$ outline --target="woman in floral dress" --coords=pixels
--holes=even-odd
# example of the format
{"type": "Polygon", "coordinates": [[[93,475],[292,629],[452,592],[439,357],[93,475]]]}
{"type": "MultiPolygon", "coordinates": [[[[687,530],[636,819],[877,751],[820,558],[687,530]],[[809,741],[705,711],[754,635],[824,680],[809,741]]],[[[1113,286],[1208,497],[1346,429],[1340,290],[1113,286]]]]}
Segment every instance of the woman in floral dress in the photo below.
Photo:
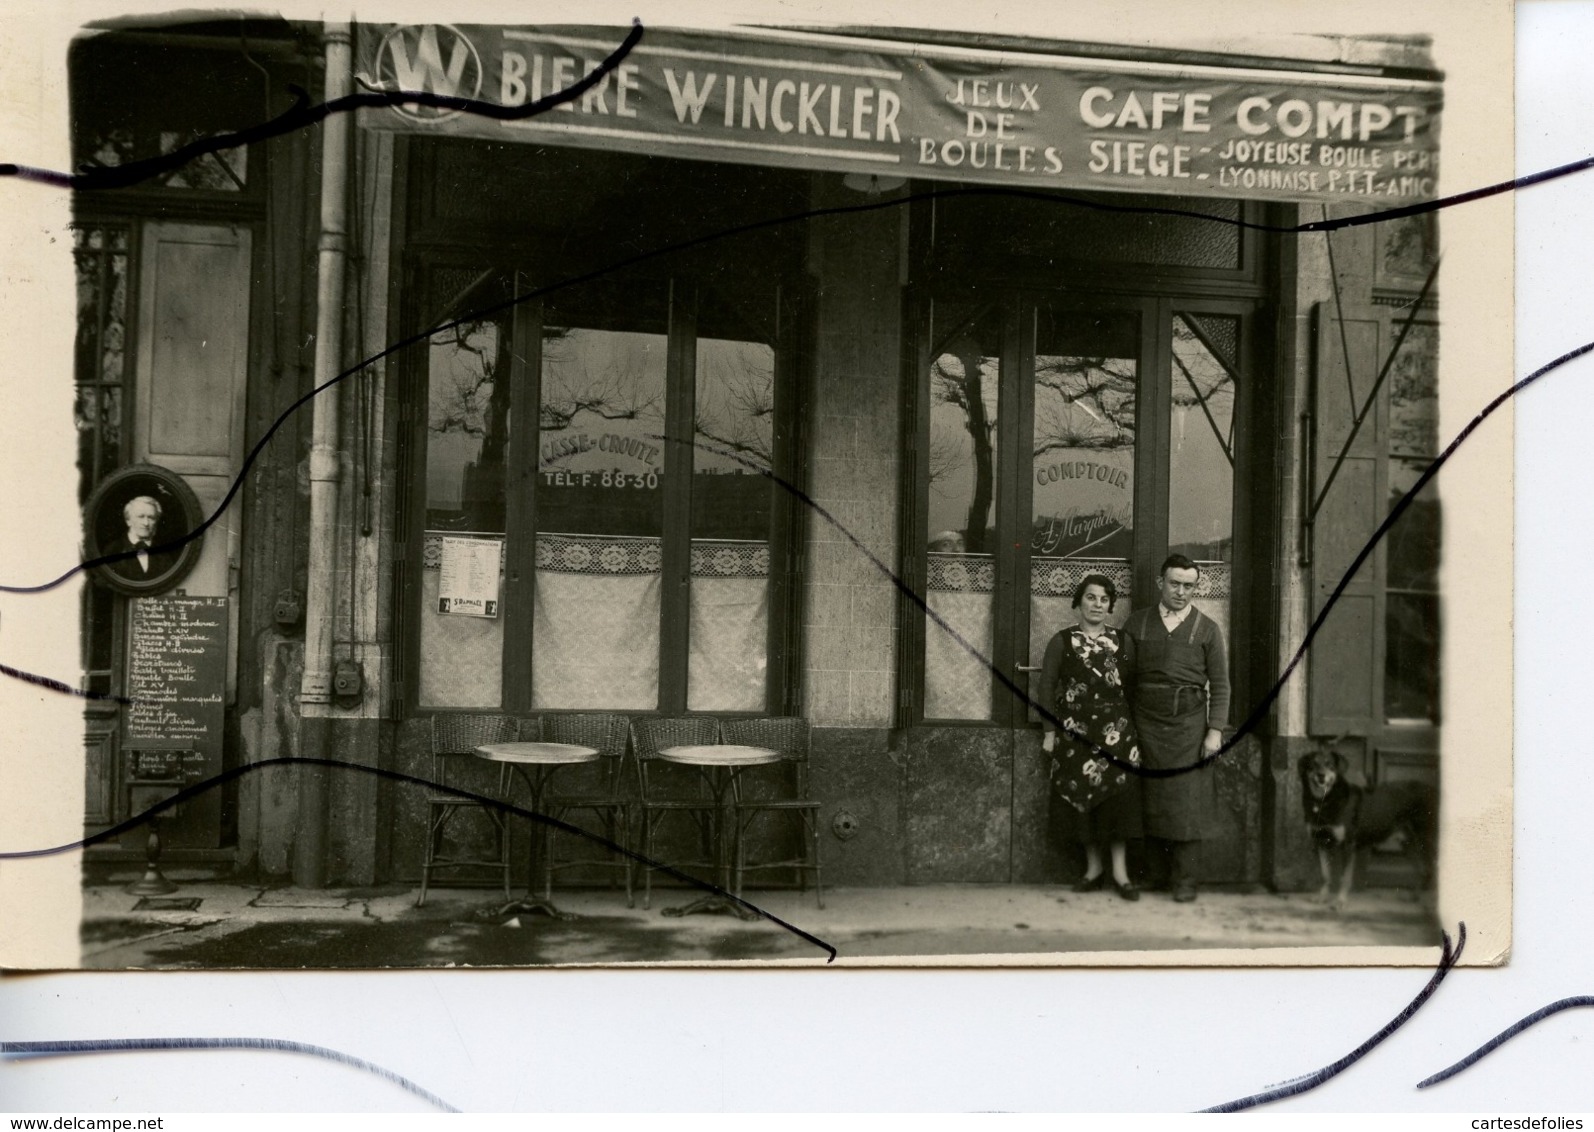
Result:
{"type": "Polygon", "coordinates": [[[1110,848],[1110,873],[1115,890],[1122,899],[1137,900],[1139,893],[1127,875],[1126,840],[1142,835],[1139,777],[1120,763],[1139,767],[1141,759],[1123,687],[1123,671],[1132,668],[1132,640],[1105,622],[1116,603],[1116,587],[1106,575],[1092,573],[1081,580],[1073,593],[1072,606],[1079,611],[1080,622],[1059,631],[1046,646],[1040,689],[1040,704],[1053,718],[1045,719],[1044,750],[1049,753],[1051,782],[1056,795],[1078,813],[1077,834],[1086,851],[1086,875],[1073,889],[1080,892],[1097,890],[1108,882],[1101,847],[1110,848]]]}

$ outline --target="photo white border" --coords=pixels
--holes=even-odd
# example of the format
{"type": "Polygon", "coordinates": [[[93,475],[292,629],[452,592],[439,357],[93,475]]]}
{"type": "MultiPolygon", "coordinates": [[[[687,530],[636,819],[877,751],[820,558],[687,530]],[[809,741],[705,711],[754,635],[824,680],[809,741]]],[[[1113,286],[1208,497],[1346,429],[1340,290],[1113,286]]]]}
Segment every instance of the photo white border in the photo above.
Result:
{"type": "MultiPolygon", "coordinates": [[[[1419,971],[1208,972],[854,972],[830,980],[801,973],[572,972],[531,977],[509,974],[64,976],[0,981],[15,1010],[0,1011],[0,1038],[164,1032],[277,1032],[341,1047],[400,1070],[468,1107],[653,1108],[973,1107],[1103,1109],[1211,1104],[1333,1060],[1388,1018],[1421,985],[1419,971]],[[771,1088],[765,1057],[787,1057],[781,1076],[803,1089],[771,1088]],[[448,1034],[462,1016],[468,1036],[431,1045],[416,1034],[448,1034]],[[578,1054],[582,1038],[612,1044],[601,1059],[578,1054]],[[651,1022],[646,1046],[628,1032],[651,1022]],[[609,1072],[616,1061],[645,1072],[609,1072]]],[[[1518,823],[1522,938],[1510,968],[1458,974],[1380,1059],[1372,1058],[1338,1085],[1288,1103],[1288,1109],[1333,1108],[1349,1097],[1372,1108],[1587,1108],[1586,1063],[1566,1059],[1569,1020],[1552,1039],[1521,1039],[1445,1089],[1416,1095],[1410,1084],[1550,997],[1587,990],[1581,930],[1589,925],[1590,864],[1580,836],[1588,806],[1589,766],[1575,725],[1584,696],[1579,665],[1563,663],[1591,633],[1594,617],[1577,606],[1575,580],[1589,556],[1589,536],[1554,509],[1579,502],[1589,401],[1574,365],[1524,402],[1523,493],[1523,610],[1521,743],[1538,760],[1521,768],[1518,823]]],[[[185,1079],[184,1107],[228,1106],[238,1082],[223,1066],[245,1067],[260,1108],[384,1105],[399,1095],[382,1083],[367,1091],[346,1070],[239,1055],[209,1055],[204,1074],[154,1058],[103,1059],[81,1083],[126,1100],[185,1079]],[[308,1094],[269,1091],[265,1081],[318,1081],[308,1094]]],[[[1594,337],[1579,297],[1589,293],[1587,189],[1575,179],[1522,196],[1538,210],[1542,243],[1520,253],[1555,258],[1557,274],[1525,298],[1561,313],[1536,339],[1524,331],[1516,369],[1483,375],[1494,389],[1556,354],[1555,342],[1594,337]]],[[[1586,155],[1591,94],[1563,69],[1524,69],[1526,139],[1522,173],[1586,155]]],[[[11,600],[0,603],[0,662],[26,656],[44,671],[75,672],[76,638],[13,618],[11,600]]],[[[0,92],[14,112],[43,106],[39,87],[60,86],[39,51],[30,86],[10,15],[0,53],[0,92]]],[[[1478,561],[1478,549],[1510,542],[1483,521],[1459,532],[1447,507],[1446,564],[1456,535],[1484,536],[1459,559],[1484,577],[1465,591],[1487,612],[1512,606],[1478,561]]],[[[1446,192],[1499,178],[1460,175],[1490,166],[1490,153],[1459,148],[1454,125],[1466,105],[1449,87],[1444,140],[1446,192]]],[[[7,115],[0,154],[65,167],[64,121],[29,134],[7,115]]],[[[1525,3],[1526,19],[1583,21],[1538,41],[1546,56],[1590,42],[1588,5],[1525,3]]],[[[28,783],[29,812],[6,816],[5,834],[57,831],[50,793],[28,783]]],[[[10,1081],[73,1081],[70,1062],[0,1067],[10,1081]]],[[[43,240],[9,215],[4,227],[4,265],[43,240]]],[[[1510,854],[1462,858],[1482,880],[1511,880],[1510,854]]],[[[1450,812],[1446,817],[1486,834],[1511,820],[1496,809],[1450,812]]],[[[9,408],[0,428],[0,451],[10,452],[28,417],[9,408]]],[[[1447,397],[1441,434],[1452,435],[1471,411],[1447,397]]],[[[47,858],[27,866],[39,878],[57,861],[75,892],[77,862],[47,858]]],[[[1445,354],[1453,357],[1454,289],[1445,281],[1445,354]]],[[[1377,6],[1374,15],[1394,23],[1422,14],[1415,5],[1377,6]]],[[[1446,273],[1453,271],[1458,211],[1445,218],[1446,273]]],[[[631,13],[588,4],[582,20],[623,22],[631,13]]],[[[7,302],[0,331],[29,326],[26,309],[7,302]]],[[[58,230],[66,214],[35,187],[49,227],[58,230]]],[[[66,828],[76,828],[81,783],[71,776],[66,828]]],[[[499,19],[481,5],[459,5],[459,21],[499,19]]],[[[1473,264],[1501,279],[1510,251],[1473,264]]],[[[1478,441],[1511,428],[1509,411],[1480,430],[1478,441]]],[[[12,499],[24,520],[47,516],[47,507],[12,499]]],[[[14,546],[0,542],[0,567],[16,578],[14,546]]],[[[45,473],[73,483],[70,452],[45,473]]],[[[15,798],[15,784],[0,761],[0,796],[15,798]]],[[[1501,639],[1471,636],[1468,649],[1500,649],[1501,639]]],[[[22,931],[9,914],[0,925],[0,942],[22,931]]],[[[1485,739],[1509,733],[1509,717],[1483,729],[1485,739]]],[[[919,9],[897,21],[930,24],[935,13],[919,9]]],[[[981,19],[996,31],[1018,17],[997,14],[981,19]]],[[[49,729],[11,733],[35,744],[49,729]]],[[[28,368],[56,373],[39,352],[28,368]]],[[[0,700],[3,710],[48,696],[0,700]]],[[[1453,84],[1458,68],[1435,46],[1453,84]]],[[[817,10],[814,23],[851,13],[817,10]]],[[[1466,459],[1443,474],[1463,480],[1466,459]]],[[[1334,5],[1335,24],[1357,9],[1334,5]]]]}

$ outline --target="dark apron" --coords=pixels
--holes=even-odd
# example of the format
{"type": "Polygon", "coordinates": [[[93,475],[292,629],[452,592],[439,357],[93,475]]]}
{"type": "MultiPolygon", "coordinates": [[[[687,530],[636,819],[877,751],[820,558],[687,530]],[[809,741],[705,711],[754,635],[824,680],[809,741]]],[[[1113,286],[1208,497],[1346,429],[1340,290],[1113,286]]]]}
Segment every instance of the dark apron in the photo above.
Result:
{"type": "MultiPolygon", "coordinates": [[[[1144,767],[1160,770],[1189,766],[1203,757],[1202,746],[1207,729],[1207,695],[1204,687],[1138,682],[1131,698],[1144,767]]],[[[1210,835],[1216,808],[1214,767],[1167,777],[1143,778],[1145,836],[1173,841],[1198,841],[1210,835]]],[[[1154,632],[1149,640],[1137,638],[1135,644],[1139,654],[1136,667],[1153,681],[1171,666],[1204,670],[1205,656],[1201,647],[1179,642],[1154,632]]]]}

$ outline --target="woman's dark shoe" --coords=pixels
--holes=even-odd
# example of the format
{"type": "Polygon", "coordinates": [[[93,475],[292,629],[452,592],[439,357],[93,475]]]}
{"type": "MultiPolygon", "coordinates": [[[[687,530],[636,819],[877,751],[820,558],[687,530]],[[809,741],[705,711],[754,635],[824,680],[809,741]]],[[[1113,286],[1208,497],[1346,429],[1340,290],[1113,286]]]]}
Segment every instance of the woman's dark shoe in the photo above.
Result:
{"type": "Polygon", "coordinates": [[[1120,884],[1114,879],[1113,886],[1119,897],[1127,901],[1138,901],[1140,897],[1139,889],[1131,883],[1120,884]]]}
{"type": "Polygon", "coordinates": [[[1104,870],[1095,876],[1083,879],[1072,886],[1072,891],[1076,893],[1083,893],[1101,890],[1106,885],[1108,878],[1104,870]]]}

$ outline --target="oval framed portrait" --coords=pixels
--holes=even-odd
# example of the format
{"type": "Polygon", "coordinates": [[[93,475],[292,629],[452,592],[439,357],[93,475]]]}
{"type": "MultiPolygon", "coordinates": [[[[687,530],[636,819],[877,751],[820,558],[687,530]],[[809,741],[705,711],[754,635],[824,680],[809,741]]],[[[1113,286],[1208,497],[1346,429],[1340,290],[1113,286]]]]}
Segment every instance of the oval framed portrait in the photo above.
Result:
{"type": "Polygon", "coordinates": [[[99,583],[127,595],[146,596],[163,593],[177,586],[198,562],[204,536],[182,541],[198,528],[204,517],[197,497],[179,474],[155,464],[135,464],[120,469],[102,481],[85,506],[84,562],[88,564],[109,556],[110,560],[91,567],[90,574],[99,583]]]}

